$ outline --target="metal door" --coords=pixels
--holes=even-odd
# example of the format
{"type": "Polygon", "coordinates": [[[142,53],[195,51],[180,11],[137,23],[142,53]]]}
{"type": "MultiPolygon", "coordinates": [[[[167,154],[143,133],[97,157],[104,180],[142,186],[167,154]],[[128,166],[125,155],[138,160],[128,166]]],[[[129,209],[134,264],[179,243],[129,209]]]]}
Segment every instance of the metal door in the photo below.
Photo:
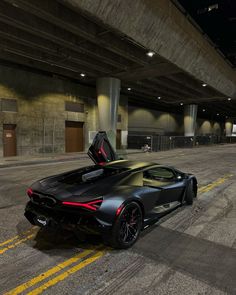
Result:
{"type": "Polygon", "coordinates": [[[5,157],[16,156],[17,154],[16,135],[15,128],[16,130],[16,125],[14,124],[3,124],[3,156],[5,157]]]}
{"type": "Polygon", "coordinates": [[[68,152],[80,152],[84,150],[84,146],[83,139],[84,138],[83,131],[83,124],[85,123],[81,122],[67,121],[65,123],[65,151],[68,152]]]}
{"type": "Polygon", "coordinates": [[[122,130],[118,129],[116,131],[116,149],[121,149],[121,131],[122,130]]]}

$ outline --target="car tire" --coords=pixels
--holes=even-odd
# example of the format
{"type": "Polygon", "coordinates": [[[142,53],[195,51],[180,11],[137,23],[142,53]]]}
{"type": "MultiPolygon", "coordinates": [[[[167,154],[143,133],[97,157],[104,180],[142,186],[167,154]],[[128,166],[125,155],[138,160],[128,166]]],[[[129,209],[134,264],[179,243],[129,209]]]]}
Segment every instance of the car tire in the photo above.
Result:
{"type": "Polygon", "coordinates": [[[186,190],[185,201],[187,205],[192,205],[193,203],[193,199],[195,196],[193,184],[193,182],[191,179],[186,190]]]}
{"type": "Polygon", "coordinates": [[[142,211],[138,203],[134,202],[129,202],[131,203],[126,204],[121,211],[118,217],[117,217],[112,230],[111,241],[110,243],[112,247],[120,249],[126,249],[132,246],[137,240],[141,231],[143,223],[142,211]]]}

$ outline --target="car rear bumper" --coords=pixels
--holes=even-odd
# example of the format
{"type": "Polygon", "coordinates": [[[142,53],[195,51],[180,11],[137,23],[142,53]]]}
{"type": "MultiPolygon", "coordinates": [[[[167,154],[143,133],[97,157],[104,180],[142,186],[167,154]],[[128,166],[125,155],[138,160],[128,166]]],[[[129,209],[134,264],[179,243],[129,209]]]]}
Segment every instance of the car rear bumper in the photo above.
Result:
{"type": "Polygon", "coordinates": [[[28,202],[27,206],[26,206],[24,215],[31,224],[44,228],[46,227],[53,228],[61,228],[77,232],[81,231],[88,234],[99,234],[106,235],[110,233],[112,225],[105,223],[99,219],[93,214],[83,214],[67,211],[58,211],[46,208],[41,207],[31,203],[32,202],[28,202]]]}

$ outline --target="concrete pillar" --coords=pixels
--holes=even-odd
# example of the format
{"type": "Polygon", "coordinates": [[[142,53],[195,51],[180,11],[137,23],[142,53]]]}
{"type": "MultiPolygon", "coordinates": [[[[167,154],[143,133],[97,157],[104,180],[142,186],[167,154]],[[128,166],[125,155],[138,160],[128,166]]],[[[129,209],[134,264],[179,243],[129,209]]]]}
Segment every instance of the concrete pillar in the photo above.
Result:
{"type": "Polygon", "coordinates": [[[225,123],[225,132],[226,136],[232,136],[233,126],[233,119],[228,118],[225,123]]]}
{"type": "Polygon", "coordinates": [[[106,131],[108,136],[109,140],[114,148],[116,148],[116,136],[117,116],[117,112],[119,103],[120,91],[120,80],[115,78],[107,77],[97,78],[97,97],[98,105],[99,127],[99,131],[106,131]]]}
{"type": "Polygon", "coordinates": [[[184,128],[185,136],[195,136],[196,123],[197,115],[197,110],[198,106],[194,104],[190,104],[192,105],[186,105],[184,111],[184,128]]]}

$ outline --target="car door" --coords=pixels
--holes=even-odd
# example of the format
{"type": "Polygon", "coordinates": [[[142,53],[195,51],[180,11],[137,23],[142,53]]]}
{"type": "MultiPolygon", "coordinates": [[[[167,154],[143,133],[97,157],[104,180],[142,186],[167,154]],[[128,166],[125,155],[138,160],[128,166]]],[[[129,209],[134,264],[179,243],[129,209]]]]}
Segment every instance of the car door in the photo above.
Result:
{"type": "Polygon", "coordinates": [[[154,167],[144,171],[143,178],[143,180],[144,186],[148,186],[151,187],[156,188],[161,191],[156,200],[155,205],[158,206],[165,204],[171,203],[176,201],[180,201],[184,190],[184,182],[177,178],[177,177],[174,170],[168,167],[158,166],[159,167],[154,167]]]}
{"type": "Polygon", "coordinates": [[[95,137],[92,144],[89,148],[88,151],[88,155],[92,160],[95,164],[102,164],[102,163],[114,161],[118,159],[118,157],[110,143],[106,134],[106,132],[98,132],[95,137]]]}

